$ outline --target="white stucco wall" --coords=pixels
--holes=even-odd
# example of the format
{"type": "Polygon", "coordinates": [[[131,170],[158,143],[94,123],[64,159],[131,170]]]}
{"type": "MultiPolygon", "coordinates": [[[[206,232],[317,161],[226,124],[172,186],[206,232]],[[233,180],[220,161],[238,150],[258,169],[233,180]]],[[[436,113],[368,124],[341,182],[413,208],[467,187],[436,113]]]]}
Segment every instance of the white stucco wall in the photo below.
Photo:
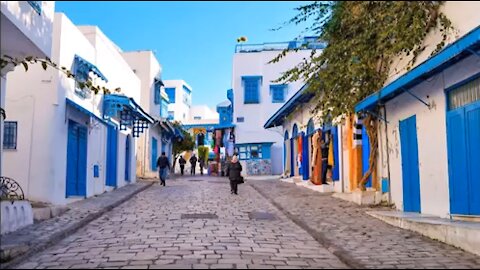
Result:
{"type": "Polygon", "coordinates": [[[190,108],[188,121],[191,121],[189,122],[196,120],[193,118],[198,116],[201,117],[201,120],[219,120],[219,114],[214,110],[210,108],[206,105],[195,105],[190,108]]]}
{"type": "Polygon", "coordinates": [[[2,26],[1,37],[1,49],[2,55],[5,54],[18,57],[23,57],[34,54],[33,55],[42,57],[51,55],[52,41],[52,33],[55,1],[41,1],[41,14],[38,14],[27,1],[1,1],[2,26]]]}
{"type": "Polygon", "coordinates": [[[403,185],[401,151],[401,145],[398,122],[416,114],[419,164],[421,208],[422,213],[430,214],[447,218],[450,213],[447,144],[446,119],[446,97],[444,93],[445,89],[480,72],[480,58],[472,56],[430,78],[410,90],[411,92],[428,102],[434,105],[431,110],[407,93],[401,95],[386,104],[388,127],[388,135],[390,154],[390,167],[392,198],[397,208],[403,210],[403,185]]]}
{"type": "MultiPolygon", "coordinates": [[[[301,62],[304,57],[309,58],[311,50],[302,50],[288,54],[281,62],[273,64],[267,63],[281,52],[279,51],[268,51],[248,53],[235,53],[233,57],[233,63],[232,86],[234,93],[234,118],[236,143],[274,142],[271,149],[272,165],[272,170],[274,174],[281,174],[283,171],[283,162],[281,157],[283,156],[283,133],[281,127],[266,130],[263,127],[266,122],[284,103],[272,103],[272,99],[270,89],[270,84],[279,84],[271,82],[280,77],[282,72],[284,72],[301,62]],[[242,76],[262,76],[262,82],[260,90],[260,104],[244,104],[244,87],[242,87],[242,76]],[[237,117],[244,117],[244,122],[237,122],[237,117]]],[[[288,90],[286,96],[286,101],[304,85],[302,81],[288,83],[288,90]]]]}
{"type": "MultiPolygon", "coordinates": [[[[49,202],[55,204],[65,204],[78,198],[66,198],[66,179],[68,118],[88,127],[87,144],[87,197],[102,193],[110,188],[105,187],[106,165],[106,148],[107,130],[106,125],[71,107],[66,105],[66,97],[70,99],[101,118],[103,94],[97,94],[85,99],[81,98],[74,93],[74,81],[52,68],[45,71],[38,65],[29,67],[29,72],[24,72],[23,67],[17,67],[15,71],[9,73],[7,87],[17,90],[7,92],[7,108],[10,112],[13,121],[18,121],[18,132],[17,149],[8,151],[7,174],[17,180],[24,188],[27,198],[31,200],[49,202]],[[99,178],[93,177],[93,165],[99,165],[99,178]]],[[[52,61],[71,70],[75,53],[96,65],[109,80],[107,85],[98,78],[94,80],[94,84],[105,85],[109,88],[126,85],[127,92],[140,93],[140,81],[123,59],[115,46],[100,38],[95,43],[91,43],[73,23],[64,14],[56,13],[55,18],[52,61]],[[104,61],[101,67],[98,65],[96,57],[102,53],[104,61]],[[105,61],[111,61],[115,64],[109,64],[105,61]]],[[[119,187],[125,185],[125,135],[131,133],[130,129],[118,136],[117,183],[119,187]]],[[[131,137],[131,182],[135,182],[135,158],[136,140],[131,137]]]]}
{"type": "MultiPolygon", "coordinates": [[[[167,111],[174,111],[174,120],[184,122],[188,121],[191,106],[186,105],[183,100],[185,90],[183,88],[185,85],[188,89],[193,90],[185,81],[181,80],[163,80],[165,88],[176,88],[175,101],[174,104],[171,100],[167,111]]],[[[190,93],[189,97],[191,102],[192,98],[192,93],[190,93]]]]}

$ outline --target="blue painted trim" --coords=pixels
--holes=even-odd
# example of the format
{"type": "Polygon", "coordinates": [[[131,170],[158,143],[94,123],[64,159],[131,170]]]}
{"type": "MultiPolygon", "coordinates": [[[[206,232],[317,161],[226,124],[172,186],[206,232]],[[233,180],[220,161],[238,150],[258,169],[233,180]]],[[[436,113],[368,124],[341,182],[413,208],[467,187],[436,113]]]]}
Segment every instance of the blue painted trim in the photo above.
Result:
{"type": "Polygon", "coordinates": [[[99,77],[106,82],[108,82],[108,80],[100,71],[97,67],[88,61],[81,57],[77,55],[74,56],[74,61],[77,62],[77,61],[87,66],[89,70],[95,74],[99,77]]]}
{"type": "Polygon", "coordinates": [[[98,121],[107,126],[110,125],[114,124],[112,123],[107,121],[94,114],[94,113],[84,108],[80,105],[73,101],[68,98],[66,98],[66,104],[69,105],[70,105],[81,112],[89,116],[93,117],[98,121]]]}
{"type": "Polygon", "coordinates": [[[192,90],[185,85],[182,85],[183,90],[186,92],[188,93],[186,94],[191,94],[192,90]]]}
{"type": "MultiPolygon", "coordinates": [[[[136,114],[136,116],[152,124],[155,122],[154,118],[145,112],[141,106],[136,103],[134,99],[126,96],[114,94],[109,94],[104,96],[104,103],[109,102],[113,102],[119,104],[124,105],[130,109],[130,110],[136,114]]],[[[104,117],[108,117],[106,113],[104,109],[104,117]]]]}
{"type": "Polygon", "coordinates": [[[449,93],[450,91],[455,90],[460,87],[471,82],[472,81],[480,77],[480,72],[477,73],[468,78],[456,83],[449,87],[445,89],[445,93],[449,93]]]}
{"type": "Polygon", "coordinates": [[[315,95],[314,93],[307,91],[309,85],[305,84],[298,90],[296,94],[291,97],[277,112],[275,112],[273,116],[264,124],[264,128],[266,129],[281,125],[284,123],[285,117],[289,115],[298,105],[303,104],[310,101],[315,95]]]}
{"type": "Polygon", "coordinates": [[[371,95],[356,105],[354,110],[357,112],[370,109],[375,106],[380,102],[384,102],[397,96],[404,92],[404,89],[412,87],[424,81],[425,77],[431,76],[437,72],[443,70],[457,62],[462,58],[472,54],[469,50],[480,46],[480,26],[477,27],[465,35],[449,45],[440,52],[426,60],[402,76],[379,91],[371,95]]]}
{"type": "Polygon", "coordinates": [[[27,1],[34,10],[40,15],[42,11],[42,1],[27,1]]]}

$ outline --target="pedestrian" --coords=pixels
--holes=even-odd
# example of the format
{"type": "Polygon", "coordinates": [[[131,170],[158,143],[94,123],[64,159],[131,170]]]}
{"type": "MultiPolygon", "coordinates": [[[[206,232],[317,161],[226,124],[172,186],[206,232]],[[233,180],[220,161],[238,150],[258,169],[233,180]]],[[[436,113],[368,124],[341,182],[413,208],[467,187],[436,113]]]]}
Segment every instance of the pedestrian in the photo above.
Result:
{"type": "Polygon", "coordinates": [[[243,178],[241,175],[242,167],[240,163],[238,161],[238,156],[234,155],[232,158],[231,162],[227,165],[226,171],[226,175],[229,177],[231,189],[231,194],[239,195],[238,194],[238,184],[243,183],[243,178]]]}
{"type": "Polygon", "coordinates": [[[157,166],[159,169],[159,174],[161,182],[161,185],[165,186],[166,182],[165,182],[167,175],[168,171],[170,168],[170,163],[164,152],[163,151],[161,155],[158,159],[157,162],[157,166]]]}
{"type": "Polygon", "coordinates": [[[191,175],[195,175],[195,171],[197,162],[198,160],[196,156],[195,155],[194,153],[190,159],[191,167],[191,175]]]}
{"type": "Polygon", "coordinates": [[[205,164],[204,158],[203,157],[199,157],[198,161],[199,163],[201,175],[205,174],[203,172],[205,164]]]}
{"type": "Polygon", "coordinates": [[[179,161],[179,163],[182,177],[184,174],[184,170],[186,162],[186,161],[183,156],[180,156],[179,161]]]}
{"type": "Polygon", "coordinates": [[[322,185],[328,185],[327,180],[328,162],[329,146],[329,138],[328,134],[324,134],[324,135],[321,141],[321,146],[322,166],[322,177],[321,182],[322,180],[322,185]]]}

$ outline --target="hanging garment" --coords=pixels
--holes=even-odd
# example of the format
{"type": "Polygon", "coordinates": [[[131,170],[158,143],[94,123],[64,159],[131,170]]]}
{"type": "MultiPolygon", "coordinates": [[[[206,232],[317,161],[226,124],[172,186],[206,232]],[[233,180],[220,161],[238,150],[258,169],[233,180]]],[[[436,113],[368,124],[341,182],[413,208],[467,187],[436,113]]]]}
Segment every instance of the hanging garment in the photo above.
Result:
{"type": "Polygon", "coordinates": [[[328,161],[328,165],[332,166],[333,169],[334,165],[334,155],[333,142],[333,138],[331,138],[330,141],[329,148],[328,161]]]}
{"type": "Polygon", "coordinates": [[[313,136],[312,137],[312,146],[313,150],[312,157],[312,174],[311,181],[316,185],[320,185],[321,183],[322,162],[321,153],[321,139],[322,133],[319,129],[319,131],[315,132],[313,136]]]}
{"type": "Polygon", "coordinates": [[[300,135],[298,138],[298,161],[299,175],[302,175],[302,160],[303,142],[303,137],[300,135]]]}

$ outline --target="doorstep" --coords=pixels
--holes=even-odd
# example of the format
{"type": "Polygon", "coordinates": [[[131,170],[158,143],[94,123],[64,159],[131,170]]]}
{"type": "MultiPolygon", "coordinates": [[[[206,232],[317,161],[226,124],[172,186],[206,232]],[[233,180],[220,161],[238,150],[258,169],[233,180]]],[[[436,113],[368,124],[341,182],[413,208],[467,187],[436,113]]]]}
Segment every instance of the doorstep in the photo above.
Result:
{"type": "Polygon", "coordinates": [[[480,256],[480,222],[465,221],[453,220],[424,214],[393,211],[372,211],[366,213],[371,216],[381,220],[391,225],[419,233],[430,238],[443,242],[480,256]]]}

